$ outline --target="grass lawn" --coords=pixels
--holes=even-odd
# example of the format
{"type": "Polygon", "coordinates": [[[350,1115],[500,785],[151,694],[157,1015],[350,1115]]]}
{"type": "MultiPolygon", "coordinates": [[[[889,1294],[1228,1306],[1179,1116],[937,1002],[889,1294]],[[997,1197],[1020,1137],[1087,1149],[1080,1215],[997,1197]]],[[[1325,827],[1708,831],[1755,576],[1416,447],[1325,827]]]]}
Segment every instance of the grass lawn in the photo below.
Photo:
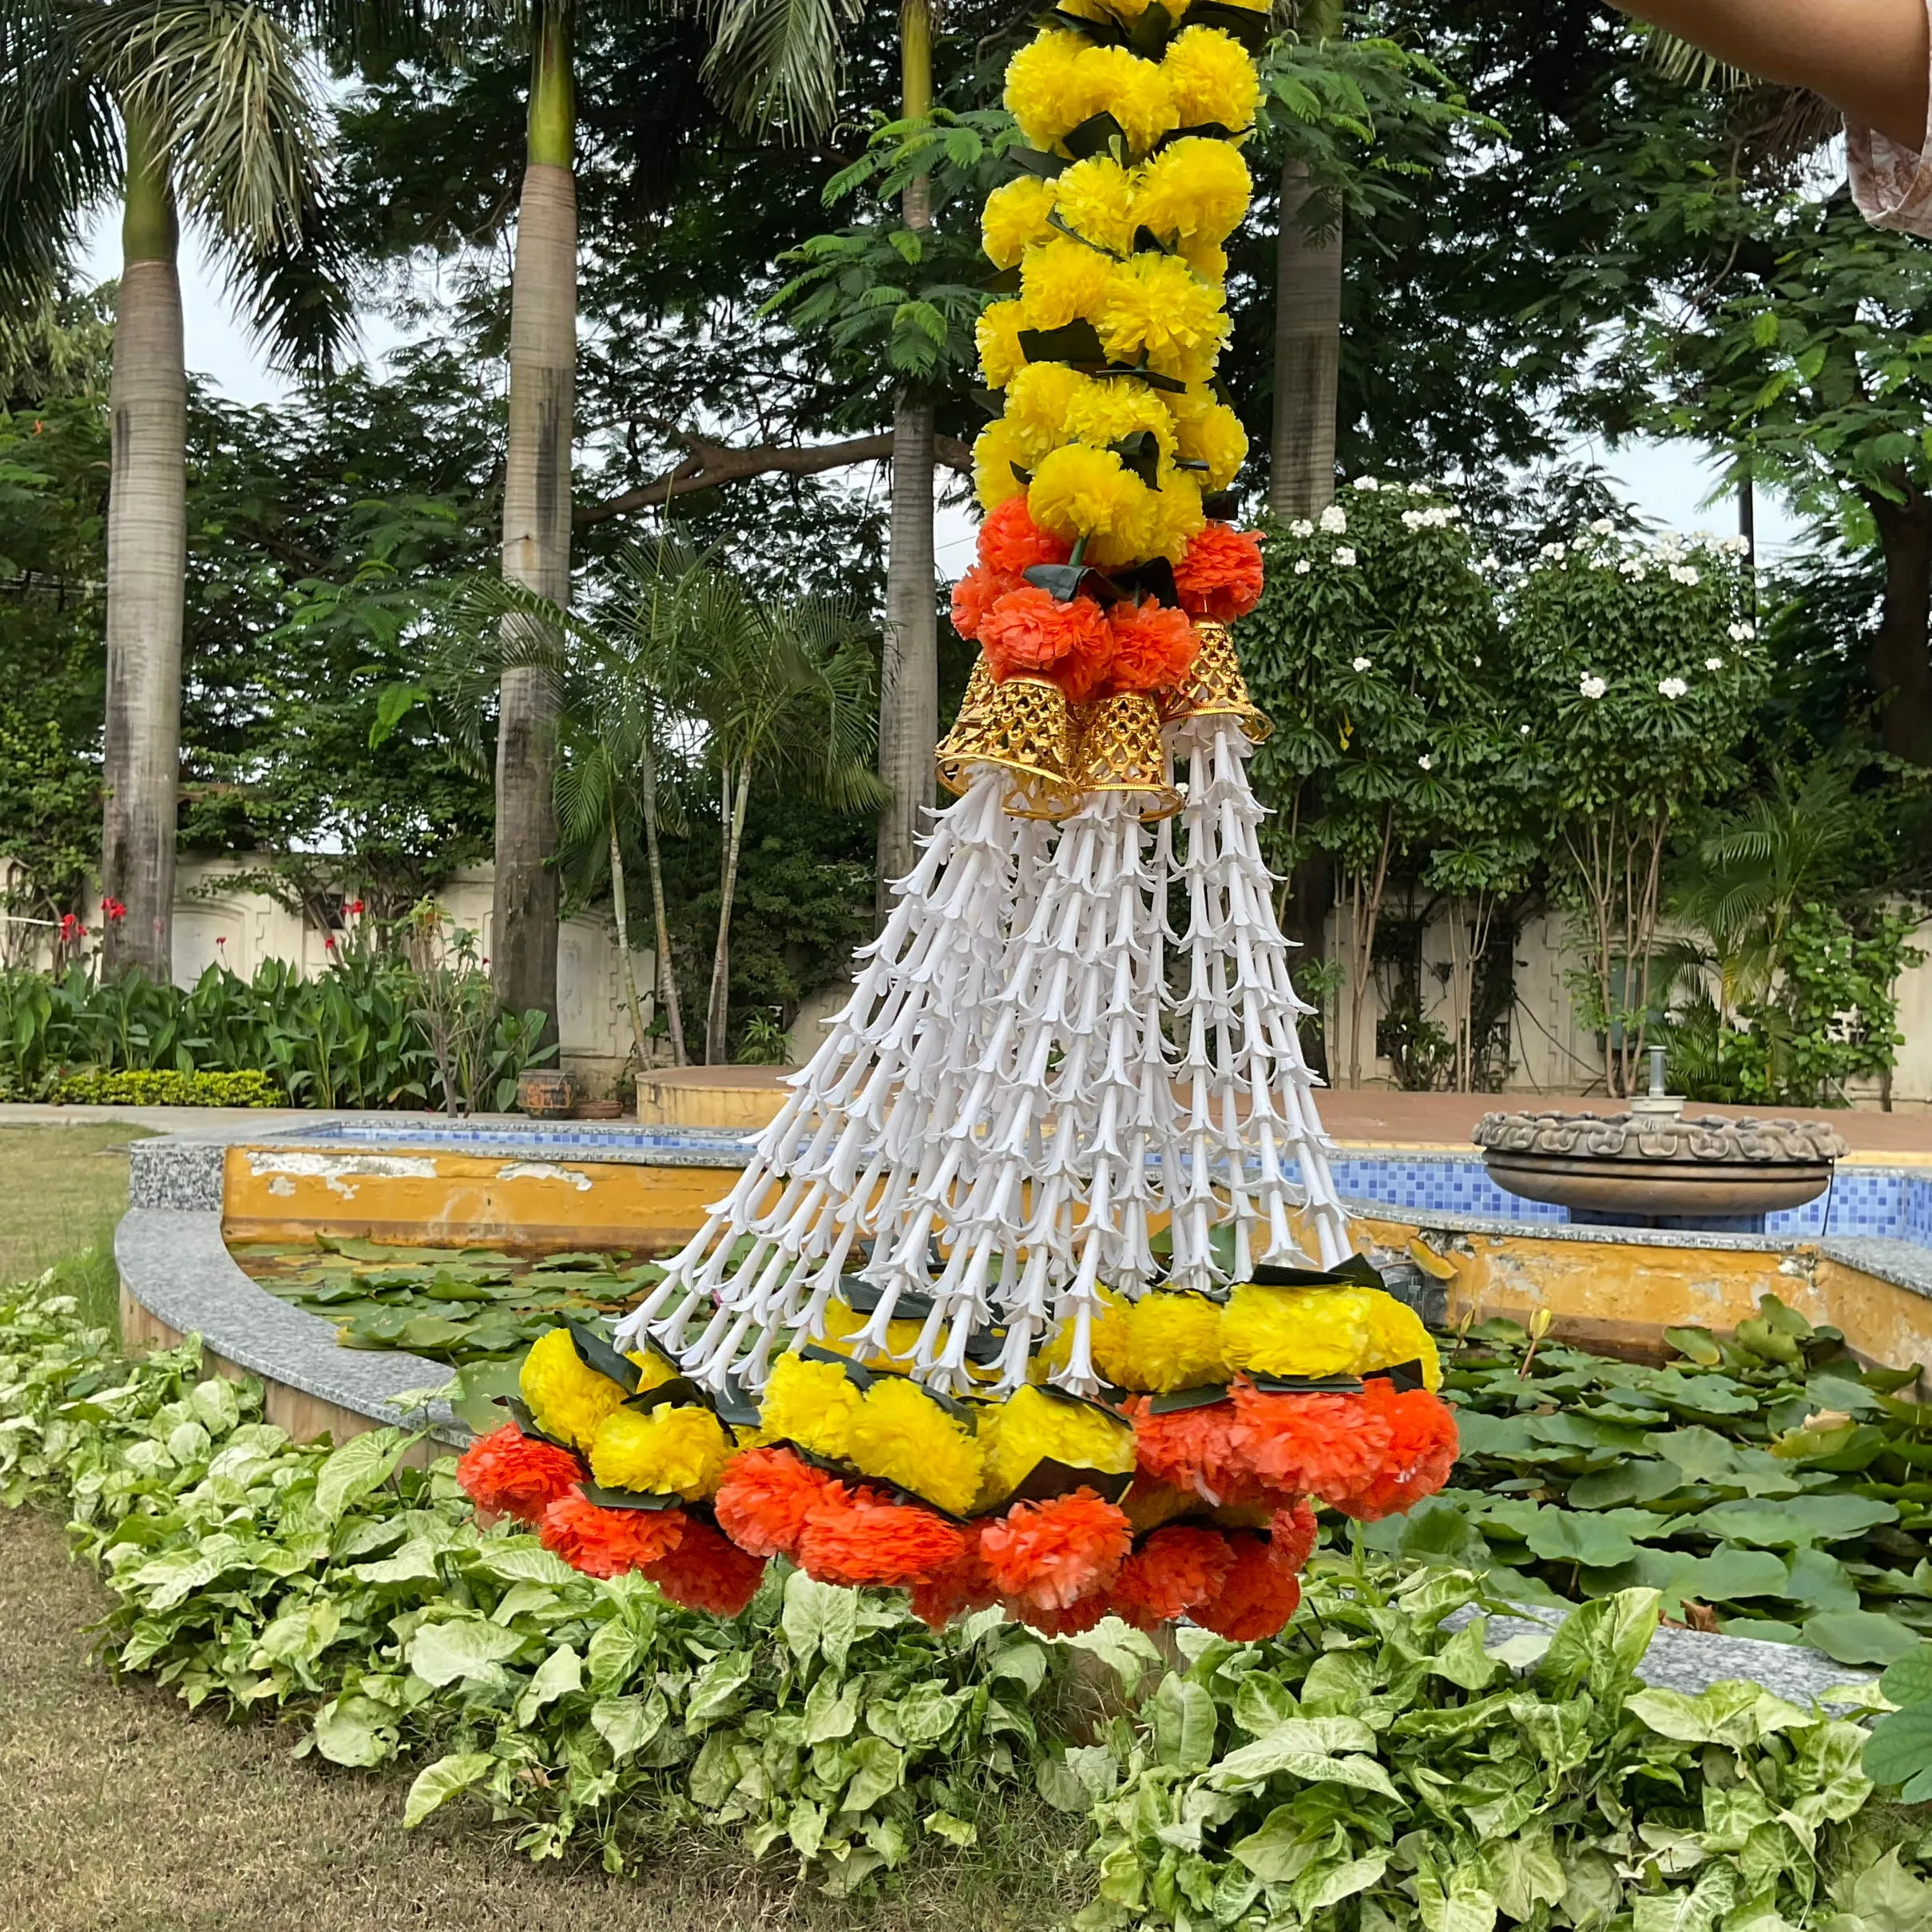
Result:
{"type": "MultiPolygon", "coordinates": [[[[1073,1833],[1057,1815],[1021,1807],[994,1843],[962,1855],[929,1854],[890,1895],[846,1904],[799,1887],[783,1859],[753,1865],[734,1846],[682,1841],[625,1879],[610,1880],[595,1863],[531,1865],[480,1809],[452,1811],[407,1835],[400,1821],[411,1772],[362,1773],[292,1755],[296,1728],[190,1715],[170,1693],[137,1678],[118,1684],[96,1657],[89,1632],[111,1602],[94,1573],[69,1560],[58,1521],[40,1510],[0,1509],[0,1927],[57,1932],[1047,1932],[1081,1901],[1080,1878],[1066,1870],[1073,1833]]],[[[105,1236],[125,1203],[125,1128],[0,1129],[0,1278],[18,1279],[105,1236]]],[[[85,1276],[104,1312],[113,1306],[113,1275],[105,1258],[85,1276]]]]}

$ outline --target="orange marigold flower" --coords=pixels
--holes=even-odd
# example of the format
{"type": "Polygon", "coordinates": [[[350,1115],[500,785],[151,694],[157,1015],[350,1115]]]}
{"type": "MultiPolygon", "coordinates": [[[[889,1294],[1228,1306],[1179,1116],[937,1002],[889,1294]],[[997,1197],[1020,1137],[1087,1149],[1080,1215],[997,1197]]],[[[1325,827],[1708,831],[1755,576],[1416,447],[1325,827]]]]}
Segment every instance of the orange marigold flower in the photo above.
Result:
{"type": "Polygon", "coordinates": [[[1229,624],[1252,611],[1259,601],[1264,583],[1264,569],[1258,534],[1238,531],[1225,522],[1210,522],[1192,539],[1182,561],[1176,567],[1176,583],[1182,607],[1191,614],[1229,624]]]}
{"type": "Polygon", "coordinates": [[[1143,1540],[1124,1563],[1113,1588],[1110,1607],[1113,1613],[1140,1629],[1150,1629],[1176,1620],[1188,1609],[1217,1595],[1234,1558],[1226,1537],[1216,1529],[1176,1524],[1158,1529],[1143,1540]]]}
{"type": "Polygon", "coordinates": [[[811,1512],[796,1557],[800,1566],[819,1581],[854,1586],[872,1585],[902,1587],[930,1582],[960,1564],[965,1547],[962,1532],[927,1508],[891,1501],[875,1490],[834,1482],[811,1512]]]}
{"type": "MultiPolygon", "coordinates": [[[[1256,1502],[1271,1504],[1289,1499],[1264,1484],[1234,1444],[1233,1431],[1236,1412],[1232,1400],[1160,1414],[1151,1412],[1150,1398],[1141,1395],[1127,1405],[1136,1429],[1138,1467],[1147,1478],[1200,1498],[1215,1507],[1256,1502]]],[[[1295,1485],[1279,1486],[1291,1493],[1295,1485]]]]}
{"type": "Polygon", "coordinates": [[[1236,1531],[1228,1534],[1232,1561],[1220,1589],[1212,1599],[1191,1609],[1192,1621],[1232,1641],[1251,1642],[1277,1635],[1299,1608],[1300,1586],[1292,1571],[1275,1560],[1268,1540],[1252,1532],[1236,1531]]]}
{"type": "Polygon", "coordinates": [[[591,1503],[576,1489],[551,1503],[542,1515],[539,1533],[543,1545],[575,1569],[591,1576],[606,1579],[651,1566],[676,1549],[688,1522],[682,1509],[610,1509],[591,1503]]]}
{"type": "Polygon", "coordinates": [[[675,1550],[664,1558],[646,1567],[644,1573],[672,1602],[685,1609],[727,1618],[736,1617],[748,1606],[763,1577],[766,1559],[746,1553],[708,1521],[689,1517],[675,1550]]]}
{"type": "Polygon", "coordinates": [[[1019,675],[1055,676],[1064,661],[1073,657],[1084,668],[1103,656],[1110,661],[1113,641],[1104,613],[1092,600],[1081,597],[1062,604],[1044,590],[1029,585],[999,597],[980,620],[978,640],[995,679],[1001,680],[1019,675]]]}
{"type": "Polygon", "coordinates": [[[735,1457],[728,1465],[713,1504],[719,1525],[740,1549],[756,1557],[784,1555],[795,1561],[811,1509],[821,1501],[835,1479],[787,1448],[768,1447],[748,1450],[735,1457]]]}
{"type": "Polygon", "coordinates": [[[1298,1499],[1291,1507],[1275,1513],[1270,1528],[1275,1560],[1293,1573],[1299,1573],[1305,1566],[1319,1540],[1319,1530],[1315,1513],[1306,1498],[1298,1499]]]}
{"type": "Polygon", "coordinates": [[[982,523],[977,542],[979,563],[992,572],[1022,576],[1026,569],[1034,565],[1065,564],[1071,557],[1071,545],[1065,539],[1036,525],[1031,518],[1024,495],[1008,498],[989,514],[982,523]]]}
{"type": "Polygon", "coordinates": [[[1145,692],[1168,688],[1180,682],[1194,661],[1197,647],[1192,624],[1186,613],[1150,600],[1139,605],[1126,600],[1114,605],[1108,616],[1115,649],[1108,683],[1114,692],[1145,692]]]}
{"type": "Polygon", "coordinates": [[[988,1573],[1007,1603],[1064,1610],[1090,1592],[1102,1592],[1113,1582],[1131,1548],[1132,1530],[1124,1511],[1084,1486],[1044,1503],[1018,1502],[1002,1517],[982,1525],[980,1542],[988,1573]]]}
{"type": "Polygon", "coordinates": [[[1422,1498],[1439,1490],[1447,1481],[1457,1456],[1459,1441],[1453,1412],[1433,1393],[1420,1389],[1397,1391],[1385,1377],[1370,1378],[1362,1401],[1385,1419],[1391,1434],[1379,1466],[1367,1482],[1346,1496],[1334,1498],[1336,1508],[1356,1520],[1374,1521],[1406,1510],[1422,1498]]]}
{"type": "MultiPolygon", "coordinates": [[[[951,617],[954,629],[964,640],[978,641],[986,614],[1000,598],[1026,586],[1024,578],[1017,573],[994,569],[981,564],[969,570],[955,585],[951,597],[951,617]]],[[[1012,500],[1024,508],[1022,499],[1012,500]]]]}
{"type": "Polygon", "coordinates": [[[526,1436],[513,1422],[474,1442],[458,1461],[455,1472],[458,1482],[480,1510],[510,1516],[528,1525],[537,1525],[550,1504],[573,1490],[583,1479],[584,1470],[573,1454],[554,1445],[526,1436]]]}
{"type": "Polygon", "coordinates": [[[1235,1419],[1230,1432],[1235,1453],[1259,1482],[1279,1491],[1308,1494],[1323,1501],[1336,1502],[1367,1485],[1382,1467],[1394,1435],[1388,1415],[1361,1394],[1268,1393],[1242,1377],[1234,1385],[1235,1419]]]}
{"type": "Polygon", "coordinates": [[[998,1593],[987,1570],[979,1546],[980,1524],[970,1522],[962,1531],[963,1551],[960,1561],[926,1582],[912,1585],[910,1606],[915,1617],[936,1631],[958,1617],[985,1609],[998,1601],[998,1593]]]}
{"type": "Polygon", "coordinates": [[[1109,1593],[1102,1589],[1063,1608],[1047,1608],[1030,1601],[1013,1601],[1006,1605],[1010,1614],[1035,1630],[1050,1637],[1065,1637],[1081,1634],[1094,1628],[1109,1612],[1109,1593]]]}

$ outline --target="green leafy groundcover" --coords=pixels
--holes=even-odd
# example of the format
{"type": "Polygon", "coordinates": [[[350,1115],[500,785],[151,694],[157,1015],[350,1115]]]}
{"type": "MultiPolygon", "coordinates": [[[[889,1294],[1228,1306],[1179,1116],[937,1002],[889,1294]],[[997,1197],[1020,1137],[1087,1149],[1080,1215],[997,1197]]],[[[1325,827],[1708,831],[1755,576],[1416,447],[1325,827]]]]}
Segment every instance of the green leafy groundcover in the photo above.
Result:
{"type": "Polygon", "coordinates": [[[1629,1590],[1578,1609],[1551,1639],[1494,1640],[1482,1578],[1438,1567],[1403,1576],[1364,1552],[1316,1569],[1302,1615],[1283,1640],[1244,1647],[1184,1630],[1178,1675],[1150,1640],[1114,1623],[1062,1644],[984,1616],[934,1636],[894,1597],[834,1591],[776,1569],[748,1617],[730,1625],[674,1609],[637,1579],[598,1583],[564,1568],[527,1536],[479,1529],[442,1460],[426,1471],[403,1460],[418,1438],[393,1430],[305,1448],[262,1422],[255,1387],[203,1376],[192,1343],[129,1366],[52,1279],[0,1298],[0,1502],[64,1501],[78,1551],[101,1568],[116,1602],[103,1627],[117,1664],[173,1685],[192,1705],[300,1723],[306,1749],[347,1766],[413,1765],[407,1815],[416,1823],[458,1796],[485,1803],[537,1857],[586,1839],[617,1871],[680,1825],[732,1830],[752,1854],[786,1856],[837,1892],[874,1881],[926,1846],[958,1847],[1039,1797],[1088,1822],[1097,1889],[1084,1923],[1261,1932],[1918,1932],[1932,1920],[1921,1827],[1906,1810],[1870,1803],[1860,1728],[1736,1684],[1695,1698],[1638,1688],[1632,1669],[1657,1620],[1656,1593],[1629,1590]],[[1080,1711],[1093,1742],[1069,1744],[1062,1716],[1080,1711]]]}
{"type": "Polygon", "coordinates": [[[271,1076],[258,1069],[184,1072],[174,1069],[121,1069],[107,1072],[91,1072],[67,1076],[54,1084],[46,1097],[57,1105],[109,1105],[264,1109],[285,1105],[286,1097],[271,1076]]]}
{"type": "Polygon", "coordinates": [[[1807,1643],[1845,1664],[1890,1664],[1932,1633],[1932,1409],[1902,1397],[1918,1368],[1861,1370],[1840,1335],[1767,1297],[1759,1315],[1723,1341],[1700,1327],[1668,1331],[1676,1358],[1663,1367],[1640,1366],[1563,1347],[1536,1346],[1515,1323],[1492,1321],[1474,1329],[1451,1354],[1445,1392],[1457,1407],[1462,1451],[1451,1487],[1406,1517],[1379,1525],[1370,1541],[1387,1554],[1493,1568],[1504,1595],[1553,1604],[1643,1586],[1660,1590],[1673,1618],[1710,1612],[1718,1627],[1742,1635],[1807,1643]]]}

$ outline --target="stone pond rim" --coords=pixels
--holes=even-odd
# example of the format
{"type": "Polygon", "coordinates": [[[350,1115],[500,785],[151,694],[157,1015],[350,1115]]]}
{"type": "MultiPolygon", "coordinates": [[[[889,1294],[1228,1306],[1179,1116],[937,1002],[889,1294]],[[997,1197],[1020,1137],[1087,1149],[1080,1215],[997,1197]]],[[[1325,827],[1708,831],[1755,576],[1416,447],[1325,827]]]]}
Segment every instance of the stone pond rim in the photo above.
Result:
{"type": "Polygon", "coordinates": [[[1496,1184],[1519,1196],[1595,1213],[1692,1217],[1752,1216],[1802,1206],[1824,1192],[1849,1145],[1833,1129],[1819,1122],[1627,1113],[1616,1116],[1551,1112],[1486,1114],[1472,1135],[1496,1184]]]}

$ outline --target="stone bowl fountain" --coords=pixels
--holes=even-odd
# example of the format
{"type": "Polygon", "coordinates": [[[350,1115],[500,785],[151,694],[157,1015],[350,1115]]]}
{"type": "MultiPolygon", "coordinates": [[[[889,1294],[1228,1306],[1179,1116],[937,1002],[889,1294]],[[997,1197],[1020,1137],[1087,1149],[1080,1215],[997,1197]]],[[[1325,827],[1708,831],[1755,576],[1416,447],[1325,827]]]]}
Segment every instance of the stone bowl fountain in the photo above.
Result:
{"type": "Polygon", "coordinates": [[[1520,1196],[1568,1207],[1573,1218],[1629,1226],[1729,1222],[1804,1205],[1825,1192],[1848,1145],[1834,1129],[1819,1123],[1690,1116],[1640,1104],[1639,1110],[1605,1117],[1590,1112],[1486,1114],[1472,1136],[1496,1184],[1520,1196]]]}

